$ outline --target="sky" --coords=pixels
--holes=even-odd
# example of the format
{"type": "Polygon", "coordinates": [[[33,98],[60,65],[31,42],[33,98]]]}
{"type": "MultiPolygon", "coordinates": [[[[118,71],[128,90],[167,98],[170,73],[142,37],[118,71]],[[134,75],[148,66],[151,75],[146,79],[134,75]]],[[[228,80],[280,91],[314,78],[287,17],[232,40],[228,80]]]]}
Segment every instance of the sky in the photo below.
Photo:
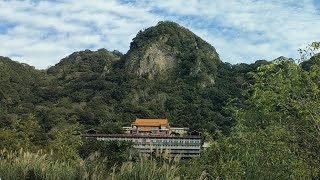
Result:
{"type": "Polygon", "coordinates": [[[229,0],[225,1],[217,0],[103,0],[55,0],[47,1],[27,0],[23,1],[5,0],[0,0],[0,56],[5,56],[17,61],[29,64],[39,69],[45,69],[56,64],[63,58],[74,52],[87,49],[94,50],[102,48],[110,50],[117,50],[123,53],[127,52],[131,42],[139,30],[154,26],[160,21],[168,20],[176,22],[192,31],[216,48],[222,61],[234,64],[239,63],[251,63],[259,59],[272,60],[280,56],[290,57],[295,59],[299,57],[298,48],[303,48],[315,41],[320,41],[320,0],[229,0]]]}

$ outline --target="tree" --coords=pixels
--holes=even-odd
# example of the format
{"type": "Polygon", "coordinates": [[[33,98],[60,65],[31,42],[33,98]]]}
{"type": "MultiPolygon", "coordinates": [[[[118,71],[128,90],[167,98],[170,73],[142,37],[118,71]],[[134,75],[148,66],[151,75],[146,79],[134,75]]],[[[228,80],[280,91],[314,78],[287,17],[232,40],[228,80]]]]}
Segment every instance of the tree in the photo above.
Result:
{"type": "MultiPolygon", "coordinates": [[[[231,107],[230,110],[234,110],[234,115],[236,119],[236,123],[228,136],[221,136],[218,132],[217,140],[212,142],[211,146],[199,160],[195,161],[191,168],[197,166],[199,175],[199,169],[206,172],[209,178],[244,179],[318,179],[320,175],[320,160],[319,156],[320,152],[320,90],[319,86],[320,68],[317,64],[312,64],[308,70],[303,69],[301,64],[297,64],[292,59],[280,58],[270,63],[261,65],[257,71],[250,73],[252,78],[252,83],[245,92],[247,100],[243,102],[241,106],[231,107]]],[[[313,43],[309,49],[313,50],[319,48],[318,43],[313,43]]],[[[303,54],[299,62],[303,61],[305,58],[303,54]]]]}
{"type": "Polygon", "coordinates": [[[41,148],[41,145],[42,141],[37,141],[38,136],[44,134],[41,134],[41,129],[39,125],[37,120],[33,114],[27,114],[19,116],[15,114],[11,114],[0,117],[0,121],[5,122],[6,122],[4,125],[0,124],[0,149],[1,149],[5,148],[11,150],[17,150],[21,148],[30,149],[30,150],[34,150],[38,148],[41,148]]]}
{"type": "Polygon", "coordinates": [[[120,134],[124,133],[124,132],[121,125],[117,122],[113,122],[109,121],[104,123],[99,127],[99,131],[100,133],[111,134],[120,134]]]}
{"type": "MultiPolygon", "coordinates": [[[[249,155],[252,159],[246,157],[248,164],[245,163],[246,170],[254,170],[255,173],[263,172],[263,170],[268,170],[271,174],[267,177],[271,177],[272,169],[277,170],[273,173],[285,173],[288,177],[301,178],[319,178],[320,168],[320,160],[319,156],[320,152],[320,90],[319,85],[320,67],[316,65],[311,66],[309,71],[304,70],[301,64],[296,64],[293,60],[287,59],[279,59],[269,64],[260,66],[258,72],[251,74],[255,82],[248,90],[247,93],[248,99],[245,103],[247,107],[239,110],[237,114],[238,119],[238,123],[235,131],[238,137],[246,137],[242,140],[238,140],[243,145],[245,151],[238,151],[249,155]],[[251,169],[251,164],[260,160],[263,160],[263,164],[258,165],[251,169]],[[266,164],[269,158],[271,164],[266,164]],[[277,148],[277,153],[274,152],[277,148]],[[283,169],[285,166],[287,170],[283,169]]],[[[319,43],[311,43],[309,50],[314,50],[319,48],[319,43]]],[[[300,61],[304,61],[306,56],[302,53],[300,61]]],[[[303,51],[309,54],[309,51],[303,51]]],[[[286,176],[280,176],[281,179],[286,176]]]]}
{"type": "Polygon", "coordinates": [[[61,161],[69,161],[71,162],[79,159],[78,149],[82,144],[83,143],[80,135],[81,129],[80,125],[78,124],[60,124],[60,125],[56,127],[51,130],[49,135],[51,138],[51,140],[46,148],[49,152],[51,151],[56,159],[60,160],[61,161]]]}

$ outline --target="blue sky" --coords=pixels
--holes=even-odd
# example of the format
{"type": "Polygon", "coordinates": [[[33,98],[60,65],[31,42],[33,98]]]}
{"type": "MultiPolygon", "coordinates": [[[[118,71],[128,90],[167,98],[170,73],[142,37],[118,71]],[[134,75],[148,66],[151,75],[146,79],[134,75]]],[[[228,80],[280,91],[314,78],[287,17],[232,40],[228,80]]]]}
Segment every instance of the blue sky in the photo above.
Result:
{"type": "Polygon", "coordinates": [[[129,49],[130,42],[139,30],[156,25],[158,21],[167,20],[174,21],[187,28],[214,46],[223,61],[231,63],[250,63],[260,59],[272,60],[280,56],[298,58],[297,48],[302,48],[314,41],[320,41],[320,0],[230,0],[226,1],[214,0],[141,0],[132,1],[128,0],[59,0],[45,1],[29,0],[23,1],[0,1],[0,52],[0,56],[7,56],[17,61],[27,63],[39,69],[44,69],[57,63],[63,58],[73,52],[87,49],[96,50],[102,48],[110,50],[118,50],[124,53],[129,49]]]}

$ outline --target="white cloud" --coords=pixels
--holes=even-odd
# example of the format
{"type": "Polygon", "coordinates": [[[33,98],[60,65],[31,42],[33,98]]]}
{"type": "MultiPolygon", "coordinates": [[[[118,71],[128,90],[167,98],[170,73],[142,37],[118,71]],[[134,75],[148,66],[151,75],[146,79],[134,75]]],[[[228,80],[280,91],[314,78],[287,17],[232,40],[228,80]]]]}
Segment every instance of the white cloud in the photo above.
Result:
{"type": "Polygon", "coordinates": [[[28,63],[39,68],[45,68],[56,63],[62,58],[73,52],[89,48],[97,49],[105,47],[111,50],[116,49],[123,51],[127,51],[131,40],[139,30],[154,24],[161,19],[160,16],[149,13],[147,7],[133,7],[132,5],[122,4],[116,1],[89,0],[83,1],[74,1],[76,0],[57,3],[45,1],[36,2],[28,1],[5,1],[0,2],[0,19],[6,23],[16,24],[16,26],[11,27],[5,32],[0,35],[0,42],[6,42],[4,46],[0,47],[0,54],[3,56],[8,56],[12,58],[18,58],[16,60],[28,63]]]}
{"type": "Polygon", "coordinates": [[[0,21],[4,23],[1,27],[0,41],[5,42],[0,48],[0,55],[10,57],[16,60],[30,64],[39,68],[45,68],[56,63],[62,58],[77,50],[106,48],[110,50],[116,49],[126,53],[132,39],[140,29],[155,25],[159,20],[170,20],[175,21],[190,29],[215,47],[220,55],[221,59],[232,63],[249,62],[259,59],[273,59],[279,56],[297,57],[297,49],[305,46],[313,41],[319,41],[320,33],[320,16],[315,5],[309,0],[302,0],[298,2],[291,0],[276,1],[230,0],[224,2],[208,0],[193,0],[187,1],[183,0],[167,1],[160,0],[148,1],[134,1],[127,3],[115,0],[80,0],[82,1],[72,0],[56,2],[52,1],[0,1],[0,21]],[[12,25],[6,28],[6,23],[12,25]]]}
{"type": "Polygon", "coordinates": [[[169,1],[163,4],[161,0],[153,1],[153,6],[167,9],[168,12],[179,16],[189,14],[204,19],[204,29],[192,28],[192,23],[188,22],[190,28],[197,32],[201,31],[200,35],[215,47],[219,53],[221,58],[230,62],[252,62],[257,59],[273,59],[281,55],[297,58],[297,49],[305,46],[313,41],[319,41],[320,33],[318,30],[320,26],[320,17],[318,12],[312,1],[308,0],[296,1],[291,0],[277,1],[230,0],[222,3],[221,1],[192,1],[192,6],[193,11],[188,10],[184,11],[185,5],[185,1],[169,1]],[[205,23],[211,20],[221,28],[232,28],[237,35],[224,34],[222,29],[214,31],[206,26],[205,23]]]}

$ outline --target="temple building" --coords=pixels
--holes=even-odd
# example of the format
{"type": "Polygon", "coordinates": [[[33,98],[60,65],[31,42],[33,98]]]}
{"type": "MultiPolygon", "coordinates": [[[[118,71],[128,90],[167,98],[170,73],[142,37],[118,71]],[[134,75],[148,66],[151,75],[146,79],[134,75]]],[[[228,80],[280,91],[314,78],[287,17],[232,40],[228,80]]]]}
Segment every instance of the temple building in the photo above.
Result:
{"type": "Polygon", "coordinates": [[[131,125],[131,127],[123,127],[125,134],[110,134],[88,133],[81,135],[87,138],[96,138],[97,140],[108,141],[122,141],[133,142],[135,148],[141,153],[149,155],[157,150],[164,151],[168,151],[169,157],[173,157],[179,155],[183,158],[199,157],[202,143],[202,139],[199,133],[193,131],[192,135],[187,133],[188,128],[170,128],[168,119],[136,119],[131,125]]]}
{"type": "Polygon", "coordinates": [[[132,126],[131,133],[132,134],[151,135],[170,135],[170,128],[169,123],[167,119],[136,119],[135,122],[132,123],[131,128],[132,126]]]}

